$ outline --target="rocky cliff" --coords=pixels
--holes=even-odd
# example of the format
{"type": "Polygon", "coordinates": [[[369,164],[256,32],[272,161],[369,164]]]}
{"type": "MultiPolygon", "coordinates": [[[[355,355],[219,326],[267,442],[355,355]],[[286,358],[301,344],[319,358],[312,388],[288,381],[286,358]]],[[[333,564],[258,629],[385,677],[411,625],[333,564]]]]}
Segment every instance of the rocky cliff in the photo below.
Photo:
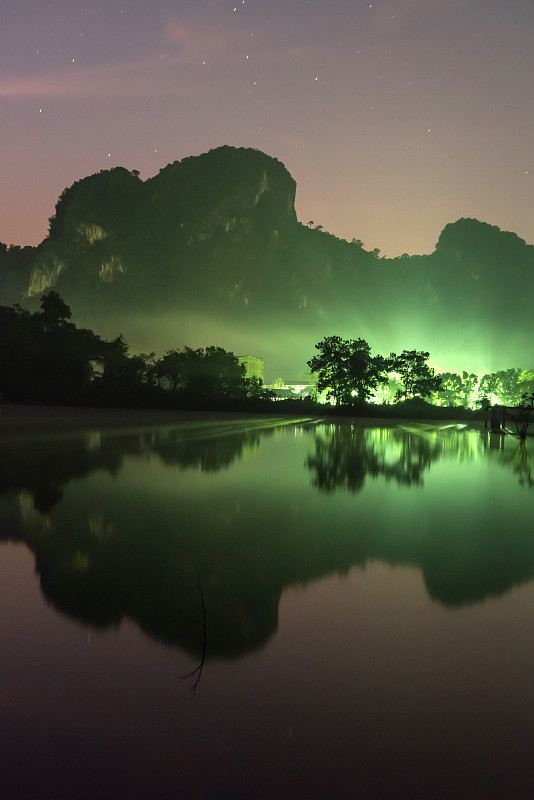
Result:
{"type": "Polygon", "coordinates": [[[46,240],[37,248],[4,248],[0,254],[0,304],[19,301],[35,307],[41,294],[54,288],[72,308],[74,320],[110,337],[122,331],[135,350],[162,352],[172,346],[217,344],[238,353],[252,353],[266,359],[267,378],[273,371],[289,380],[301,376],[318,340],[329,334],[366,338],[378,352],[416,348],[430,350],[441,368],[496,369],[530,363],[531,309],[534,298],[534,248],[515,235],[476,220],[462,219],[445,227],[432,254],[385,259],[365,250],[359,241],[348,242],[297,222],[294,205],[296,184],[282,163],[258,150],[226,147],[170,164],[144,183],[136,172],[117,168],[84,178],[62,192],[46,240]]]}

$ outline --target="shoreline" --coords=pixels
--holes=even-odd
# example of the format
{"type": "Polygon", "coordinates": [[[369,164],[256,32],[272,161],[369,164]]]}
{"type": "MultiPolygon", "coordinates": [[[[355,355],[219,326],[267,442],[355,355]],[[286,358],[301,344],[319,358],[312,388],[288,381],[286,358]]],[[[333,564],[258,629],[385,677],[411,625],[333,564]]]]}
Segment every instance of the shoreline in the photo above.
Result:
{"type": "Polygon", "coordinates": [[[207,420],[215,421],[266,419],[307,419],[343,425],[348,424],[363,428],[374,427],[394,427],[398,425],[428,425],[444,427],[460,424],[470,429],[484,430],[484,420],[472,420],[468,422],[460,418],[443,420],[399,417],[368,417],[305,413],[301,415],[276,412],[275,408],[271,413],[236,411],[222,411],[114,408],[18,404],[2,403],[0,407],[0,436],[20,434],[45,433],[52,434],[102,429],[125,428],[177,425],[183,423],[207,420]]]}
{"type": "Polygon", "coordinates": [[[172,425],[196,420],[211,419],[215,420],[262,417],[266,415],[252,413],[155,409],[110,408],[73,406],[56,406],[2,403],[0,407],[0,435],[19,433],[30,433],[34,432],[59,433],[71,431],[136,427],[143,427],[155,425],[172,425]]]}

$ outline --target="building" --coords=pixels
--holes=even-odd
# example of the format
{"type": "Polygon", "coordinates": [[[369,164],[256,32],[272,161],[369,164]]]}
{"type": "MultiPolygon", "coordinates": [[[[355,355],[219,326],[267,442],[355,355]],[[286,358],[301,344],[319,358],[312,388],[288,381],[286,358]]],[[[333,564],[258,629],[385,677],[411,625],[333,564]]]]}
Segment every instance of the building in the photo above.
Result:
{"type": "Polygon", "coordinates": [[[259,378],[263,384],[264,378],[264,360],[254,356],[247,355],[243,356],[237,356],[239,363],[244,365],[246,370],[245,377],[248,378],[259,378]]]}
{"type": "Polygon", "coordinates": [[[302,399],[308,396],[316,397],[316,384],[308,382],[286,382],[281,379],[277,379],[274,383],[265,387],[275,394],[275,399],[302,399]]]}

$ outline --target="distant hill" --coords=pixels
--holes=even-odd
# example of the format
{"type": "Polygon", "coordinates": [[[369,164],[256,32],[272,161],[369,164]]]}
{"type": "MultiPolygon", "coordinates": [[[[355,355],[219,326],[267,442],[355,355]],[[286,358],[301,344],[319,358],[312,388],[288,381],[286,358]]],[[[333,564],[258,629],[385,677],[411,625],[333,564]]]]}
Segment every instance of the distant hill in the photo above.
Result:
{"type": "Polygon", "coordinates": [[[61,193],[47,237],[38,248],[0,248],[0,305],[19,301],[33,309],[42,293],[54,288],[72,308],[73,320],[109,337],[122,331],[134,351],[163,351],[171,347],[219,345],[238,353],[259,355],[266,360],[266,377],[300,378],[319,338],[332,334],[367,339],[375,352],[416,348],[429,350],[439,368],[494,369],[526,365],[532,361],[531,311],[534,298],[534,248],[515,235],[474,219],[461,219],[444,227],[433,254],[383,259],[354,239],[351,243],[299,222],[294,211],[296,183],[281,162],[259,151],[225,146],[169,165],[145,182],[135,173],[119,167],[84,178],[61,193]]]}

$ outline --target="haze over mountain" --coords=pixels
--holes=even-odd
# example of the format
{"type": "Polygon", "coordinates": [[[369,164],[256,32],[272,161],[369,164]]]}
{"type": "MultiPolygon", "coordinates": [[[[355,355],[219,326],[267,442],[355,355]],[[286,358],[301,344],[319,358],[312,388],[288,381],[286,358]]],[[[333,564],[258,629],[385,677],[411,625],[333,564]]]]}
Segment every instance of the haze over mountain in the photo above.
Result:
{"type": "Polygon", "coordinates": [[[56,289],[71,307],[74,321],[110,338],[122,331],[134,352],[155,350],[159,355],[171,347],[218,345],[239,354],[249,353],[266,359],[266,381],[280,375],[287,380],[302,379],[316,342],[330,334],[367,339],[375,353],[411,349],[430,350],[432,364],[439,369],[486,371],[518,366],[530,369],[533,359],[531,311],[534,298],[534,248],[515,234],[473,219],[461,219],[444,227],[432,254],[384,259],[376,251],[368,252],[356,238],[350,243],[326,233],[314,222],[298,222],[294,209],[296,184],[282,163],[257,150],[225,146],[169,165],[152,178],[141,182],[137,172],[118,167],[84,178],[65,190],[59,199],[47,238],[36,248],[0,248],[0,304],[19,302],[33,310],[44,292],[56,289]]]}

